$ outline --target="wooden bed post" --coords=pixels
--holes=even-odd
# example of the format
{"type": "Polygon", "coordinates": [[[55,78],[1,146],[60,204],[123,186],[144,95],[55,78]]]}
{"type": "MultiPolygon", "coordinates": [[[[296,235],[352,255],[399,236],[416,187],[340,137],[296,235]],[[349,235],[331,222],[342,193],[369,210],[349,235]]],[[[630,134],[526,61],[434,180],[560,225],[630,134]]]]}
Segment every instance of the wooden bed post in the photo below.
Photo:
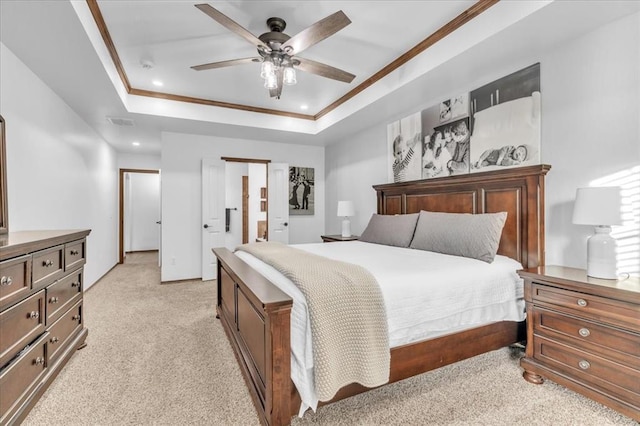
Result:
{"type": "Polygon", "coordinates": [[[291,376],[290,322],[291,306],[280,308],[267,312],[266,328],[270,337],[266,353],[267,359],[267,394],[265,411],[268,418],[268,425],[285,425],[290,423],[292,411],[291,402],[292,387],[291,376]]]}

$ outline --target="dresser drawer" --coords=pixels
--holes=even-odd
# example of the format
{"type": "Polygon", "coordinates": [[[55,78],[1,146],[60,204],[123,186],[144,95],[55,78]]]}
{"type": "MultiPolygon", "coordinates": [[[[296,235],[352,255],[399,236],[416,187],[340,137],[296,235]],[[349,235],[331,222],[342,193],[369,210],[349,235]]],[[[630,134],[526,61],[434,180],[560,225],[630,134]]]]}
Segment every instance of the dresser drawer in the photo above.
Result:
{"type": "Polygon", "coordinates": [[[36,341],[8,366],[0,371],[0,389],[2,389],[2,396],[0,399],[0,424],[7,424],[9,419],[19,407],[30,395],[37,384],[38,380],[47,369],[47,343],[48,334],[46,333],[36,341]]]}
{"type": "Polygon", "coordinates": [[[634,368],[640,371],[640,334],[626,331],[622,329],[610,327],[580,318],[571,316],[541,308],[533,307],[533,315],[534,333],[555,340],[560,340],[571,346],[575,346],[581,349],[634,368]]]}
{"type": "Polygon", "coordinates": [[[51,324],[55,321],[74,304],[77,302],[77,299],[82,297],[82,285],[83,273],[81,268],[64,277],[47,287],[46,291],[47,311],[47,325],[51,324]]]}
{"type": "Polygon", "coordinates": [[[552,367],[556,371],[574,378],[580,382],[589,384],[627,401],[640,401],[640,371],[618,363],[611,361],[581,350],[542,337],[536,336],[534,340],[535,352],[534,357],[544,364],[552,367]]]}
{"type": "Polygon", "coordinates": [[[12,307],[0,313],[0,366],[4,365],[23,349],[28,344],[45,330],[45,290],[40,291],[12,307]]]}
{"type": "Polygon", "coordinates": [[[28,295],[31,289],[31,263],[32,259],[31,255],[26,255],[20,257],[0,262],[0,309],[4,308],[28,295]]]}
{"type": "Polygon", "coordinates": [[[45,286],[53,282],[61,276],[63,275],[64,261],[64,246],[60,245],[52,248],[33,253],[32,274],[32,288],[37,289],[45,286]]]}
{"type": "Polygon", "coordinates": [[[86,261],[86,253],[85,251],[86,239],[80,240],[65,244],[64,255],[65,272],[84,265],[86,261]]]}
{"type": "Polygon", "coordinates": [[[82,329],[82,301],[79,301],[68,311],[61,316],[53,325],[48,328],[49,336],[48,342],[49,356],[49,364],[53,364],[62,352],[62,349],[66,347],[67,343],[82,329]]]}
{"type": "Polygon", "coordinates": [[[541,305],[570,314],[622,327],[636,332],[640,332],[640,305],[629,303],[619,300],[601,297],[597,296],[533,283],[532,288],[533,303],[537,305],[541,305]]]}

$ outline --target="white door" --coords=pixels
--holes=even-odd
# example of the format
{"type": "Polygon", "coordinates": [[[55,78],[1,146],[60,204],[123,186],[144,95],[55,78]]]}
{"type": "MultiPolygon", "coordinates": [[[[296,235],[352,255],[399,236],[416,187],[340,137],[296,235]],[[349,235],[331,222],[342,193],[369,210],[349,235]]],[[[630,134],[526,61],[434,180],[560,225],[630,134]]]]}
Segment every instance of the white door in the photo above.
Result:
{"type": "Polygon", "coordinates": [[[161,178],[161,172],[160,170],[158,175],[159,181],[159,186],[160,188],[159,193],[159,197],[158,204],[159,202],[158,213],[158,220],[157,222],[159,230],[158,235],[158,266],[161,267],[162,265],[162,225],[161,227],[162,221],[162,212],[161,193],[162,195],[161,187],[162,183],[161,178]]]}
{"type": "Polygon", "coordinates": [[[285,163],[268,163],[268,241],[278,241],[288,245],[289,239],[289,207],[288,203],[289,197],[289,165],[285,163]]]}
{"type": "Polygon", "coordinates": [[[202,159],[202,166],[202,280],[208,280],[215,279],[217,275],[216,266],[216,259],[211,248],[221,247],[225,247],[225,164],[224,160],[202,159]]]}

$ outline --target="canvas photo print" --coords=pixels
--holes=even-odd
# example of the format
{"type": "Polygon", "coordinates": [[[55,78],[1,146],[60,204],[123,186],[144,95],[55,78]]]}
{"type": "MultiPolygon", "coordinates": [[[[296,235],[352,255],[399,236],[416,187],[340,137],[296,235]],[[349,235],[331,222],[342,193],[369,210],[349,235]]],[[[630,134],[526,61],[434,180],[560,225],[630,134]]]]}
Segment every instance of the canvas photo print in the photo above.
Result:
{"type": "Polygon", "coordinates": [[[471,171],[482,171],[535,164],[540,164],[541,102],[540,83],[540,64],[535,64],[524,69],[497,80],[471,92],[470,95],[473,112],[472,116],[473,128],[471,138],[471,171]]]}
{"type": "Polygon", "coordinates": [[[454,97],[422,111],[421,116],[422,127],[424,136],[422,153],[422,179],[426,179],[461,174],[469,172],[469,145],[470,141],[469,120],[469,94],[465,93],[454,97]]]}
{"type": "Polygon", "coordinates": [[[300,167],[289,167],[289,215],[314,215],[314,208],[315,204],[314,195],[314,168],[300,167]]]}
{"type": "Polygon", "coordinates": [[[387,126],[387,142],[390,155],[390,168],[389,172],[391,181],[396,182],[401,182],[422,179],[422,174],[421,169],[422,163],[421,159],[422,155],[422,137],[421,116],[420,111],[414,114],[392,123],[387,126]]]}

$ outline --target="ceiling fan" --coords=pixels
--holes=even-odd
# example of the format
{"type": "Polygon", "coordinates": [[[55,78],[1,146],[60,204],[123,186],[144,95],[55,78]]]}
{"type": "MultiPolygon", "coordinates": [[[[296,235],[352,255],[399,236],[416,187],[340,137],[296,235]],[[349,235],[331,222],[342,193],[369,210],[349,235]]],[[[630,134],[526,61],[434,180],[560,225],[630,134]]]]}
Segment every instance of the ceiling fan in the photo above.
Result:
{"type": "Polygon", "coordinates": [[[334,34],[352,22],[341,10],[319,21],[295,35],[291,37],[283,32],[286,26],[284,19],[276,17],[269,18],[266,22],[271,31],[257,37],[228,17],[208,4],[197,4],[196,7],[229,30],[244,38],[256,47],[260,56],[223,61],[193,66],[191,68],[198,71],[220,68],[254,62],[261,63],[261,76],[265,81],[265,87],[269,89],[270,96],[280,100],[283,85],[291,85],[296,83],[295,69],[328,78],[348,83],[354,79],[355,75],[331,66],[297,56],[302,51],[334,34]]]}

